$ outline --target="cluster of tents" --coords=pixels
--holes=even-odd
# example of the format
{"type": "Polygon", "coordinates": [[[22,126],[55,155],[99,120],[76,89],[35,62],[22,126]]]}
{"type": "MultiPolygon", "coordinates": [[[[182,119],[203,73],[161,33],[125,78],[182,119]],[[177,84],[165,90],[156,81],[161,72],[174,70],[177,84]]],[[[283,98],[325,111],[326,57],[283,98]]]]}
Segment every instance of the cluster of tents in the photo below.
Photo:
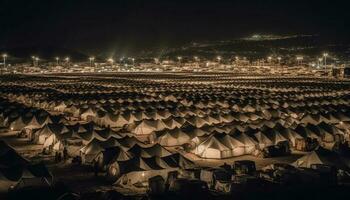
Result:
{"type": "MultiPolygon", "coordinates": [[[[66,147],[72,156],[78,155],[82,157],[82,161],[86,164],[93,164],[97,161],[101,169],[106,170],[110,177],[117,177],[121,174],[125,174],[137,176],[141,176],[142,172],[144,178],[160,175],[166,176],[169,170],[189,169],[195,167],[194,163],[177,153],[171,152],[158,144],[145,144],[131,135],[123,134],[107,127],[101,127],[93,122],[85,123],[68,123],[68,121],[59,120],[55,122],[47,123],[42,126],[35,127],[32,134],[33,142],[37,144],[42,144],[44,149],[46,148],[55,151],[61,151],[66,147]]],[[[17,103],[11,103],[3,99],[1,103],[7,107],[25,107],[24,105],[17,103]]],[[[18,156],[25,166],[28,162],[18,156]]],[[[7,177],[13,172],[6,173],[7,168],[3,170],[7,177]]],[[[12,149],[7,152],[15,152],[12,149]]],[[[16,175],[20,176],[20,171],[16,175]]]]}
{"type": "MultiPolygon", "coordinates": [[[[195,143],[196,148],[195,153],[199,156],[206,158],[208,154],[205,149],[214,149],[219,152],[225,153],[216,154],[215,158],[223,158],[247,154],[282,141],[288,141],[295,147],[297,139],[313,138],[323,142],[334,142],[337,134],[344,138],[348,138],[350,121],[349,108],[350,100],[346,85],[335,82],[331,84],[317,79],[296,79],[292,78],[281,81],[277,79],[241,78],[233,78],[229,76],[212,76],[194,77],[192,82],[188,80],[186,76],[167,75],[167,78],[176,80],[176,84],[163,80],[151,81],[147,75],[142,79],[136,79],[129,77],[119,79],[114,82],[110,80],[98,80],[98,84],[88,84],[81,82],[76,85],[47,83],[46,87],[35,88],[22,86],[17,90],[4,88],[3,92],[8,99],[31,106],[54,112],[64,113],[82,120],[92,122],[100,127],[119,128],[138,137],[148,137],[149,142],[157,142],[164,146],[176,146],[195,143]],[[206,84],[206,82],[218,82],[218,85],[206,84]],[[244,140],[236,138],[249,138],[244,140]],[[244,151],[236,149],[249,149],[244,151]]],[[[93,133],[87,134],[87,138],[99,137],[93,130],[93,133]]],[[[21,124],[23,120],[19,118],[15,124],[21,124]]],[[[44,124],[45,129],[50,126],[44,124]]]]}
{"type": "Polygon", "coordinates": [[[31,182],[38,182],[41,184],[52,184],[52,176],[44,164],[40,163],[33,164],[19,155],[15,150],[4,142],[5,141],[0,140],[0,186],[0,192],[5,192],[1,190],[4,189],[9,188],[9,186],[13,186],[20,183],[23,188],[28,181],[26,180],[31,180],[31,182]]]}
{"type": "Polygon", "coordinates": [[[187,169],[191,169],[196,167],[194,163],[189,160],[178,153],[169,151],[160,145],[159,144],[147,145],[137,143],[130,148],[120,147],[121,146],[110,147],[103,150],[98,157],[100,159],[102,166],[108,170],[108,173],[114,176],[118,174],[126,174],[132,172],[138,172],[153,171],[155,173],[159,173],[170,170],[187,169]]]}
{"type": "Polygon", "coordinates": [[[55,123],[59,122],[64,121],[64,117],[61,115],[57,115],[55,116],[51,115],[46,111],[40,108],[28,107],[20,103],[15,102],[4,99],[0,99],[0,127],[8,127],[12,131],[21,131],[25,129],[37,129],[42,127],[50,123],[55,123]]]}
{"type": "MultiPolygon", "coordinates": [[[[13,131],[22,131],[35,143],[54,151],[62,151],[65,147],[72,156],[80,155],[84,163],[97,165],[113,177],[123,174],[116,184],[126,184],[158,175],[166,177],[169,171],[181,169],[193,169],[195,165],[176,151],[170,151],[168,147],[190,146],[191,152],[202,158],[221,159],[250,154],[254,155],[266,147],[287,142],[294,148],[300,140],[315,139],[320,143],[333,143],[338,138],[349,141],[350,127],[350,86],[345,82],[327,81],[309,78],[301,79],[294,78],[282,79],[249,77],[239,78],[226,75],[209,75],[201,76],[164,74],[159,77],[143,74],[135,75],[125,74],[118,78],[107,77],[102,79],[97,78],[55,77],[40,79],[33,77],[19,81],[13,80],[0,84],[0,94],[5,99],[0,99],[0,127],[5,127],[13,131]]],[[[293,164],[298,167],[309,167],[313,164],[334,164],[348,166],[344,160],[322,148],[318,148],[293,164]]],[[[3,165],[0,158],[1,175],[9,177],[7,171],[12,165],[3,165]]],[[[22,160],[20,166],[29,166],[27,161],[22,160]]]]}
{"type": "Polygon", "coordinates": [[[317,148],[317,149],[307,154],[299,159],[293,163],[292,164],[293,166],[301,168],[311,168],[313,164],[314,165],[322,165],[333,166],[339,169],[350,171],[350,155],[348,154],[346,155],[342,154],[320,147],[317,148]]]}

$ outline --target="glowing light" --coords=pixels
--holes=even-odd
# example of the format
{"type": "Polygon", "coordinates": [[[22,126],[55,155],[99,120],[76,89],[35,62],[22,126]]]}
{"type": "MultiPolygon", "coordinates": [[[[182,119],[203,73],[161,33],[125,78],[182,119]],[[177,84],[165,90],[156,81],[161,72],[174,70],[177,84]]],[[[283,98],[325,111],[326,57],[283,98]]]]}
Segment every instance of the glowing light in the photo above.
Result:
{"type": "Polygon", "coordinates": [[[324,61],[324,65],[327,66],[327,61],[328,53],[323,53],[324,61]]]}
{"type": "MultiPolygon", "coordinates": [[[[3,59],[3,64],[5,68],[6,66],[6,59],[8,55],[5,53],[2,55],[3,59]]],[[[1,69],[1,73],[2,75],[2,71],[1,69]]]]}

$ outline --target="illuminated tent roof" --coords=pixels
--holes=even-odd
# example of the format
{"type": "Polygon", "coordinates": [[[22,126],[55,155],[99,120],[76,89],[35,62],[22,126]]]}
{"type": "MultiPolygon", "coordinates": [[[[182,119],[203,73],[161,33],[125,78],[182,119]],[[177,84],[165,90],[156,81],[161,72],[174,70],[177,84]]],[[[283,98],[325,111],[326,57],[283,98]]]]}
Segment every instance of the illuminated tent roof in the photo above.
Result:
{"type": "Polygon", "coordinates": [[[148,147],[141,146],[137,144],[135,144],[135,145],[127,151],[136,157],[140,157],[147,158],[156,156],[157,157],[163,157],[171,155],[172,153],[165,149],[165,148],[158,144],[148,147]]]}
{"type": "Polygon", "coordinates": [[[17,119],[10,124],[10,129],[14,131],[19,131],[23,129],[27,124],[24,121],[24,117],[18,117],[17,119]]]}
{"type": "Polygon", "coordinates": [[[103,156],[103,161],[104,165],[108,165],[113,163],[114,162],[130,160],[133,156],[129,153],[121,148],[117,146],[112,147],[106,148],[103,152],[102,150],[103,156]]]}
{"type": "Polygon", "coordinates": [[[158,143],[162,145],[163,146],[176,146],[181,145],[187,143],[189,143],[192,138],[186,133],[181,130],[182,129],[177,128],[170,130],[166,129],[160,132],[156,132],[157,139],[158,143]]]}
{"type": "MultiPolygon", "coordinates": [[[[221,140],[217,138],[219,136],[215,135],[211,135],[213,136],[210,136],[204,141],[197,146],[195,150],[195,154],[201,157],[206,158],[216,159],[227,158],[232,157],[232,149],[231,149],[224,144],[223,144],[221,140]]],[[[228,141],[224,143],[228,143],[231,141],[228,141]]]]}

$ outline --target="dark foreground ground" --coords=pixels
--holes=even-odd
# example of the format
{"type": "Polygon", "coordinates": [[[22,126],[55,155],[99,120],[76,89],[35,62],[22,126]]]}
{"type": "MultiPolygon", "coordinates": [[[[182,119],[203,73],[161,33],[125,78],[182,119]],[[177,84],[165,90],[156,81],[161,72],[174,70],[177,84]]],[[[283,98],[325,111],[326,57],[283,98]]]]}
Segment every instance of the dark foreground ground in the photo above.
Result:
{"type": "Polygon", "coordinates": [[[350,199],[350,187],[342,186],[329,186],[325,187],[307,186],[282,187],[278,186],[272,189],[263,191],[258,188],[253,188],[231,195],[223,195],[211,193],[194,193],[194,192],[186,194],[166,194],[158,196],[124,196],[117,192],[113,191],[95,192],[91,192],[80,194],[67,193],[63,196],[58,194],[65,190],[64,186],[59,186],[55,189],[46,190],[46,189],[27,191],[22,191],[21,193],[2,195],[1,194],[0,199],[8,199],[12,200],[23,199],[44,199],[42,200],[60,199],[71,200],[69,199],[90,200],[112,200],[116,199],[135,200],[141,199],[158,200],[167,199],[171,200],[180,199],[189,199],[193,200],[197,199],[206,200],[246,200],[264,199],[275,200],[316,199],[350,199]]]}

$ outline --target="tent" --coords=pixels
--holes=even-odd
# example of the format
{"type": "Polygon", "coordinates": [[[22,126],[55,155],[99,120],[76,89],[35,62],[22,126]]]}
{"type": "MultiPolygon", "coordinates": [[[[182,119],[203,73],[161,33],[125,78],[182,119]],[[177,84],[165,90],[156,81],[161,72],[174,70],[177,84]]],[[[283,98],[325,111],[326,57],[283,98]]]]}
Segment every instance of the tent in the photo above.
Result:
{"type": "MultiPolygon", "coordinates": [[[[4,142],[0,140],[0,185],[7,187],[17,182],[21,183],[22,179],[32,180],[36,178],[45,178],[47,179],[52,177],[50,173],[47,169],[43,164],[31,164],[25,159],[20,156],[13,148],[9,146],[4,142]]],[[[5,188],[0,187],[0,191],[5,188]]]]}
{"type": "Polygon", "coordinates": [[[26,126],[28,125],[24,122],[24,120],[25,122],[24,117],[21,116],[19,117],[15,120],[12,122],[11,123],[9,127],[11,131],[20,131],[26,126]]]}
{"type": "Polygon", "coordinates": [[[274,145],[273,141],[270,140],[265,134],[260,131],[258,133],[254,134],[254,136],[258,143],[259,148],[262,149],[268,146],[274,145]]]}
{"type": "Polygon", "coordinates": [[[319,148],[315,150],[302,157],[293,163],[292,165],[298,167],[304,167],[309,168],[314,164],[322,164],[327,165],[334,166],[340,169],[350,169],[350,166],[348,161],[335,152],[325,149],[321,147],[317,147],[319,148]]]}
{"type": "Polygon", "coordinates": [[[160,145],[165,146],[178,146],[186,143],[190,143],[191,139],[192,139],[188,134],[184,132],[180,129],[178,128],[177,128],[170,130],[166,129],[162,131],[158,132],[156,132],[157,141],[160,145]]]}
{"type": "Polygon", "coordinates": [[[195,149],[195,154],[203,158],[217,159],[228,158],[233,156],[232,154],[232,150],[228,147],[223,144],[215,135],[211,135],[213,136],[209,136],[205,141],[198,145],[195,149]]]}
{"type": "Polygon", "coordinates": [[[134,128],[134,133],[137,135],[148,135],[155,131],[159,131],[165,129],[167,126],[161,121],[163,120],[143,120],[140,124],[136,126],[135,130],[134,128]]]}
{"type": "Polygon", "coordinates": [[[87,145],[80,149],[81,154],[82,152],[83,162],[86,163],[92,163],[95,159],[104,149],[101,144],[99,140],[95,139],[92,140],[92,141],[87,144],[87,145]]]}
{"type": "Polygon", "coordinates": [[[165,148],[158,144],[154,144],[153,146],[147,147],[140,146],[139,144],[135,144],[133,147],[128,150],[128,152],[132,154],[134,157],[138,157],[147,158],[156,156],[159,157],[163,157],[171,155],[172,153],[165,149],[165,148]]]}
{"type": "Polygon", "coordinates": [[[116,146],[114,147],[106,148],[103,152],[102,150],[103,158],[103,164],[105,165],[109,165],[113,163],[114,162],[130,160],[133,156],[129,153],[120,147],[116,146]]]}

